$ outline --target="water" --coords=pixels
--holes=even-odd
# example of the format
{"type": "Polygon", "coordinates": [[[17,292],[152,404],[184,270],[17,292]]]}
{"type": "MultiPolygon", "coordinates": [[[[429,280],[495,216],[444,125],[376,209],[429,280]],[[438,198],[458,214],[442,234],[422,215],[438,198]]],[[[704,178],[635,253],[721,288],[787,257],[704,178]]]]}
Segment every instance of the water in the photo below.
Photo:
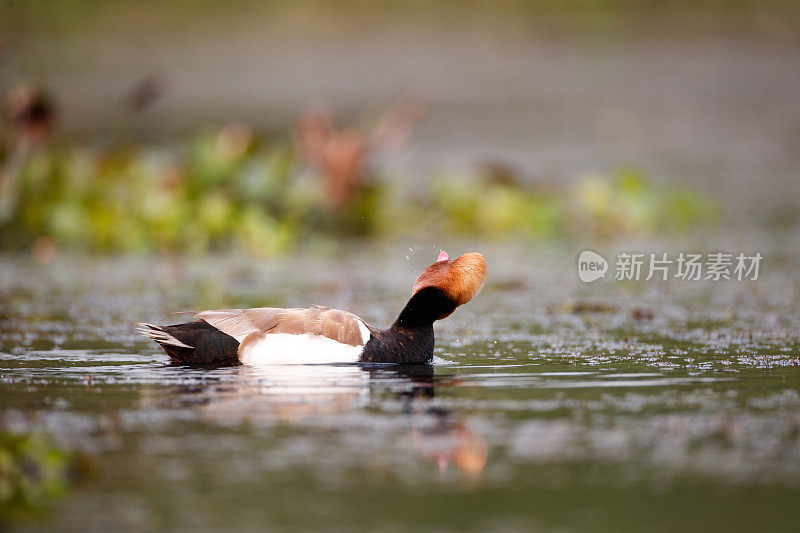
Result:
{"type": "Polygon", "coordinates": [[[392,367],[312,366],[202,370],[171,365],[157,346],[133,333],[134,321],[172,322],[174,311],[232,306],[321,304],[352,310],[378,326],[388,325],[402,305],[419,270],[434,259],[439,248],[390,246],[349,250],[338,257],[271,260],[238,258],[166,259],[99,259],[61,257],[43,267],[26,258],[4,257],[0,263],[0,418],[4,431],[45,433],[57,446],[88,457],[92,473],[51,504],[44,522],[16,522],[24,530],[263,529],[502,530],[525,528],[599,530],[795,530],[800,492],[800,288],[795,278],[799,258],[791,252],[767,252],[762,279],[749,283],[657,282],[580,284],[573,270],[576,251],[569,246],[530,250],[508,245],[484,248],[491,271],[482,295],[438,325],[435,366],[399,371],[392,367]]]}

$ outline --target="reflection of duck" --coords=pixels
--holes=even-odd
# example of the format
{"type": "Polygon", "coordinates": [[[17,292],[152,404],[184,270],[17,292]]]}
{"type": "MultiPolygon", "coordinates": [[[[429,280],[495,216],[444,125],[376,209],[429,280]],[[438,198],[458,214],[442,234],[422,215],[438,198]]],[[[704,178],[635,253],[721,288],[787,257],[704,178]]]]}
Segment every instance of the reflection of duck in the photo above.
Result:
{"type": "Polygon", "coordinates": [[[467,253],[452,261],[445,252],[441,252],[436,262],[424,270],[414,284],[412,296],[392,326],[386,330],[377,330],[355,315],[348,312],[321,307],[298,309],[267,308],[214,310],[197,313],[199,321],[168,326],[140,324],[139,331],[161,345],[173,361],[198,364],[248,364],[361,362],[384,363],[416,363],[432,361],[434,342],[433,322],[447,317],[459,306],[471,300],[482,288],[486,277],[486,263],[481,253],[467,253]]]}
{"type": "Polygon", "coordinates": [[[472,477],[478,478],[484,469],[488,455],[487,443],[481,435],[471,430],[465,422],[458,419],[454,419],[449,411],[438,409],[430,409],[426,418],[414,425],[413,430],[414,443],[417,448],[424,456],[437,463],[441,472],[445,472],[452,462],[459,470],[472,477]]]}
{"type": "MultiPolygon", "coordinates": [[[[407,367],[400,367],[398,374],[409,379],[412,386],[399,392],[400,397],[407,399],[406,410],[412,417],[412,431],[415,448],[424,456],[438,465],[440,472],[444,473],[450,464],[469,476],[473,481],[477,481],[482,473],[488,458],[488,449],[485,439],[478,433],[472,430],[467,423],[456,417],[450,409],[430,405],[435,393],[433,367],[426,365],[412,365],[407,367]]],[[[449,384],[454,380],[449,379],[445,382],[449,384]]],[[[441,385],[443,381],[436,380],[441,385]]]]}
{"type": "Polygon", "coordinates": [[[206,417],[227,421],[234,420],[268,420],[292,423],[313,416],[342,414],[365,406],[369,399],[369,376],[358,366],[310,365],[265,365],[258,367],[243,367],[237,370],[239,379],[234,386],[218,389],[201,408],[206,417]]]}
{"type": "MultiPolygon", "coordinates": [[[[386,385],[405,403],[404,413],[414,413],[417,399],[428,399],[434,396],[434,366],[426,364],[413,364],[390,367],[366,367],[347,365],[266,365],[255,367],[243,366],[233,369],[235,379],[225,379],[213,387],[175,387],[169,391],[169,397],[177,394],[188,401],[188,405],[198,407],[205,417],[226,421],[263,421],[298,422],[313,416],[342,414],[368,406],[372,381],[386,385]]],[[[148,397],[146,402],[152,402],[156,398],[148,397]]]]}
{"type": "MultiPolygon", "coordinates": [[[[371,403],[371,393],[389,390],[392,396],[401,402],[403,415],[397,414],[400,429],[410,424],[412,448],[422,457],[436,465],[443,475],[452,466],[466,475],[471,485],[479,480],[487,460],[486,440],[450,410],[432,405],[436,387],[448,385],[452,380],[439,380],[434,376],[434,365],[418,364],[389,367],[364,367],[349,365],[275,365],[260,367],[241,366],[224,372],[232,372],[212,386],[177,386],[166,390],[170,403],[178,399],[182,406],[196,408],[202,417],[228,425],[232,423],[279,423],[306,427],[310,424],[316,428],[320,420],[328,420],[324,424],[345,424],[354,422],[346,413],[366,409],[371,403]]],[[[164,400],[165,389],[159,386],[141,399],[149,405],[164,400]]]]}

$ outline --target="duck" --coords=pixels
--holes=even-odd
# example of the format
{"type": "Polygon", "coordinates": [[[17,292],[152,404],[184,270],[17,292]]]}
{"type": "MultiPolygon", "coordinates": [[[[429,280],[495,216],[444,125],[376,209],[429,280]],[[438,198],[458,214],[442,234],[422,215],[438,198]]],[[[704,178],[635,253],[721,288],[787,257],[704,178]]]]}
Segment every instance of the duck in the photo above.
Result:
{"type": "Polygon", "coordinates": [[[391,326],[382,330],[374,327],[353,313],[318,305],[305,308],[283,308],[265,307],[245,309],[218,309],[190,313],[199,320],[184,323],[160,326],[147,323],[137,323],[138,332],[159,344],[174,363],[211,366],[334,363],[432,363],[435,340],[433,323],[449,316],[459,307],[472,300],[481,290],[486,280],[487,270],[485,258],[480,252],[470,252],[453,259],[442,250],[436,260],[416,278],[410,298],[391,326]]]}

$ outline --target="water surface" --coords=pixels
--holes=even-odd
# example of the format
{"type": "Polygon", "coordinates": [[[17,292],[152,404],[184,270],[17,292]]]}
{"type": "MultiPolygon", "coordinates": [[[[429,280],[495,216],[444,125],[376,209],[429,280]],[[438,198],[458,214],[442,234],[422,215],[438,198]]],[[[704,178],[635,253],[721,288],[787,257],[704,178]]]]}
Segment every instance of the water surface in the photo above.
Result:
{"type": "Polygon", "coordinates": [[[437,326],[436,365],[409,369],[328,365],[208,369],[172,366],[161,350],[132,330],[134,321],[173,322],[175,311],[220,307],[325,305],[352,310],[379,327],[388,325],[407,297],[415,276],[436,254],[436,250],[384,247],[323,259],[303,256],[282,260],[214,258],[176,260],[59,258],[44,267],[26,258],[3,258],[0,264],[0,419],[4,431],[43,433],[60,447],[87,456],[94,472],[51,506],[45,522],[17,522],[18,528],[72,531],[167,529],[380,529],[505,530],[522,528],[600,530],[794,530],[800,515],[800,370],[797,258],[788,253],[768,255],[763,277],[755,283],[654,282],[581,284],[574,273],[575,249],[486,249],[491,277],[482,295],[437,326]]]}

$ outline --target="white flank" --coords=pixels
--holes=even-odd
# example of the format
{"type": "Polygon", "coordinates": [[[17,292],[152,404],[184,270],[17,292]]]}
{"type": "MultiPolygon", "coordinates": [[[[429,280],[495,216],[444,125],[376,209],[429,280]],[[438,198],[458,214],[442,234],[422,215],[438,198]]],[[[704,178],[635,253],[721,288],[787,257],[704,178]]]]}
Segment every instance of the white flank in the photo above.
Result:
{"type": "Polygon", "coordinates": [[[370,331],[362,320],[357,318],[359,329],[361,333],[362,339],[362,343],[365,344],[370,340],[371,336],[370,331]]]}
{"type": "Polygon", "coordinates": [[[276,364],[310,364],[343,363],[357,362],[363,350],[363,346],[354,346],[342,343],[326,337],[312,334],[299,334],[276,333],[266,335],[261,341],[247,346],[239,353],[240,361],[244,364],[258,366],[276,364]]]}

